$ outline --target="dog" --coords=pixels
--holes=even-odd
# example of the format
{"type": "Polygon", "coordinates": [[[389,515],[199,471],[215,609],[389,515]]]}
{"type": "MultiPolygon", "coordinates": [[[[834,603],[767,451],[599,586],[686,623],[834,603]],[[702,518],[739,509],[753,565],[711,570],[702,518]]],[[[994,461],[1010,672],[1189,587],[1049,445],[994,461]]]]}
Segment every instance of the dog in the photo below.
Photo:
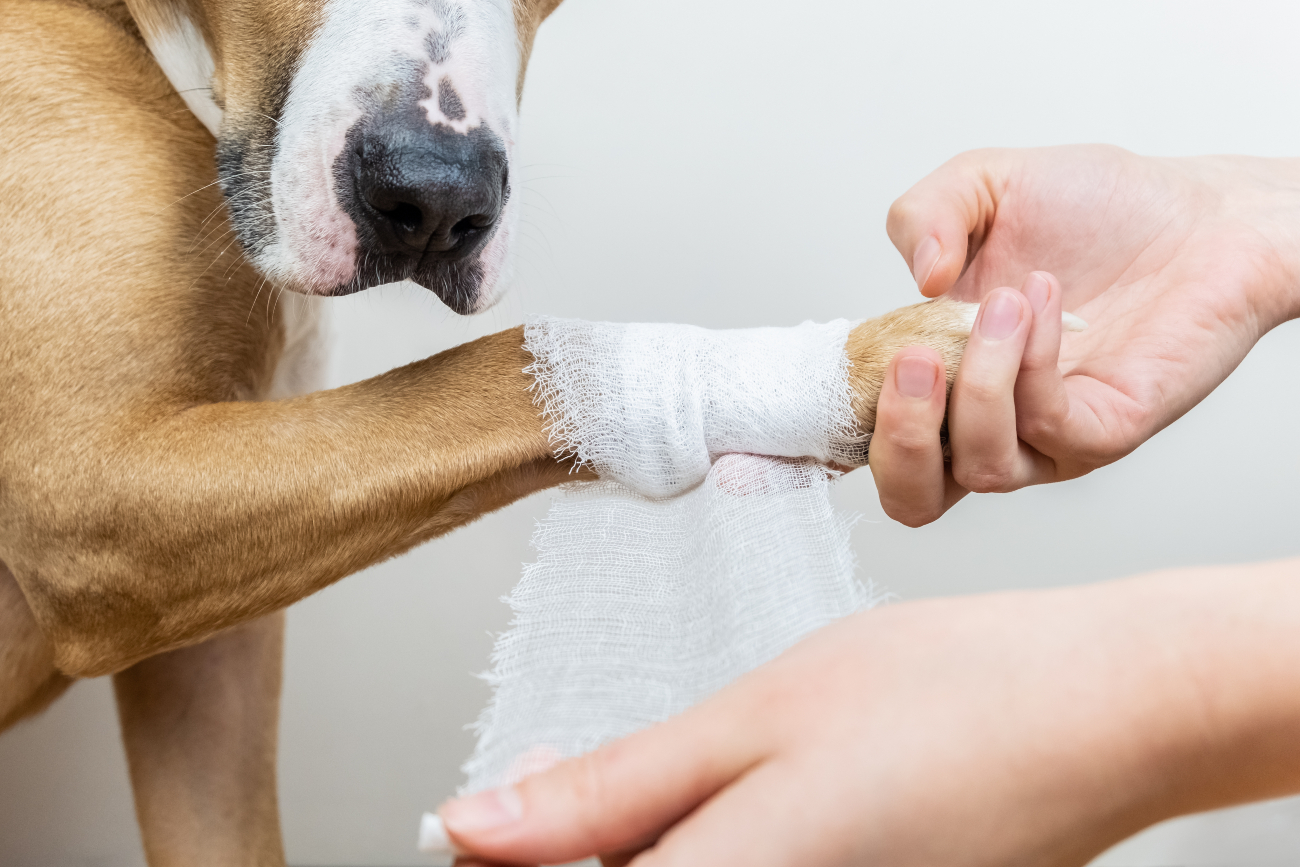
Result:
{"type": "MultiPolygon", "coordinates": [[[[151,864],[283,864],[274,773],[284,607],[334,582],[540,489],[571,479],[573,466],[553,455],[540,410],[533,404],[521,329],[501,332],[354,385],[320,391],[325,299],[402,279],[426,286],[457,314],[490,307],[507,284],[517,205],[511,179],[520,93],[535,33],[560,0],[0,0],[0,654],[0,730],[44,709],[76,678],[112,674],[146,855],[151,864]]],[[[930,304],[858,327],[849,342],[856,411],[868,432],[887,361],[902,346],[923,341],[941,350],[953,375],[970,323],[957,305],[930,304]]]]}

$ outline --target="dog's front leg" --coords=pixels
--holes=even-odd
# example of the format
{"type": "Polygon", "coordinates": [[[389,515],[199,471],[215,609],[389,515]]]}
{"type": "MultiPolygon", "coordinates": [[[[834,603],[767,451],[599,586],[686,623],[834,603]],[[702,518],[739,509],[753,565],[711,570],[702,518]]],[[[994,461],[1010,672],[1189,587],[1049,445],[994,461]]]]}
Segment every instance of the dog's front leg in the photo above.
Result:
{"type": "Polygon", "coordinates": [[[521,328],[496,334],[355,385],[282,401],[191,403],[115,398],[96,408],[72,393],[64,403],[39,409],[51,421],[44,434],[26,438],[0,461],[11,468],[0,493],[16,504],[0,527],[0,542],[63,671],[81,676],[113,673],[155,654],[199,642],[221,630],[275,611],[375,562],[397,554],[568,476],[569,468],[554,458],[539,409],[533,403],[521,328]]]}
{"type": "Polygon", "coordinates": [[[222,633],[200,644],[154,656],[114,676],[114,686],[145,851],[150,867],[281,867],[285,863],[279,827],[275,772],[284,616],[278,612],[222,633]]]}

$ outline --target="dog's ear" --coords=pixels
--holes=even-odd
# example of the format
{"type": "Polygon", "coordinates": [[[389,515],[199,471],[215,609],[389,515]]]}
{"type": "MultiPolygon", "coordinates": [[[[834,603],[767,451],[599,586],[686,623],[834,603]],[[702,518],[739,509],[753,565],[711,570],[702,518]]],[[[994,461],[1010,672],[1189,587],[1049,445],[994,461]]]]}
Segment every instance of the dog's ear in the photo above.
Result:
{"type": "Polygon", "coordinates": [[[125,0],[125,4],[142,36],[162,70],[192,112],[214,136],[218,135],[223,115],[214,38],[204,10],[200,3],[189,0],[125,0]]]}
{"type": "Polygon", "coordinates": [[[242,116],[240,123],[246,126],[249,118],[263,118],[269,123],[278,116],[300,56],[320,25],[324,3],[304,3],[293,0],[262,0],[254,4],[212,0],[124,0],[159,65],[192,110],[216,136],[220,124],[233,113],[242,116]]]}
{"type": "Polygon", "coordinates": [[[521,99],[527,69],[537,29],[541,24],[560,4],[563,0],[513,0],[513,7],[520,48],[520,60],[517,84],[517,99],[521,99]]]}

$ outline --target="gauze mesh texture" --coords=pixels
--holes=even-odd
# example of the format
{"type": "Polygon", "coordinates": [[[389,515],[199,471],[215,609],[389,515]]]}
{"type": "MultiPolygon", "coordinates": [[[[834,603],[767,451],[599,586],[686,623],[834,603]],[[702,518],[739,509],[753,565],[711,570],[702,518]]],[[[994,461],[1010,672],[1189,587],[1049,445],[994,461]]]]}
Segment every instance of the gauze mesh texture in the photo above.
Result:
{"type": "Polygon", "coordinates": [[[827,324],[805,323],[796,327],[714,331],[687,325],[605,323],[537,317],[525,326],[525,346],[537,361],[530,367],[559,453],[575,455],[580,462],[646,496],[671,496],[699,483],[720,454],[735,453],[814,458],[824,462],[863,453],[852,408],[844,346],[853,323],[841,319],[827,324]]]}
{"type": "Polygon", "coordinates": [[[871,605],[873,595],[855,579],[848,520],[829,501],[830,472],[821,465],[855,442],[844,345],[851,323],[721,332],[676,325],[623,325],[537,318],[526,327],[526,347],[534,356],[538,395],[552,424],[556,450],[598,470],[602,481],[565,485],[533,538],[537,556],[508,600],[515,616],[493,653],[493,698],[477,724],[478,744],[466,767],[465,793],[513,782],[562,758],[574,757],[685,710],[831,621],[871,605]]]}

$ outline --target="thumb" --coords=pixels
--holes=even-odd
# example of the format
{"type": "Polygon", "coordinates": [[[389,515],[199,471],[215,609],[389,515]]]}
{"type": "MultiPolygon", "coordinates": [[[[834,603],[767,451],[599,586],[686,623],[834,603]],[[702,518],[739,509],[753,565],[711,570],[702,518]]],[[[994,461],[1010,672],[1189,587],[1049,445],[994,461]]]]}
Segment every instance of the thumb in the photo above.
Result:
{"type": "Polygon", "coordinates": [[[908,264],[922,294],[928,297],[936,297],[950,290],[961,275],[969,257],[975,253],[992,226],[1000,198],[1004,190],[1009,160],[1007,150],[979,150],[965,153],[951,160],[919,182],[893,203],[889,211],[886,227],[889,237],[908,264]]]}
{"type": "Polygon", "coordinates": [[[605,853],[636,851],[653,843],[667,828],[736,778],[757,760],[759,751],[734,712],[728,712],[724,695],[668,721],[508,786],[447,802],[440,809],[441,821],[457,850],[490,860],[514,863],[560,863],[605,853]]]}

